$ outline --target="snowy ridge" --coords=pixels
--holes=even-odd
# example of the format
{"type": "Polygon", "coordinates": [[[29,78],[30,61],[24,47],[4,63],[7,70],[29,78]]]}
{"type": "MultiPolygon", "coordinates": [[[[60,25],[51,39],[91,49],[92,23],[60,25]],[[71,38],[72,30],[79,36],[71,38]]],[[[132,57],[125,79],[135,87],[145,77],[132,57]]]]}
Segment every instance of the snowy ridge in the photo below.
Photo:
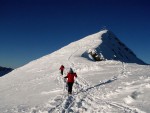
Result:
{"type": "MultiPolygon", "coordinates": [[[[150,67],[146,65],[142,65],[127,63],[122,62],[122,60],[118,61],[114,59],[109,60],[109,56],[115,55],[111,51],[109,55],[102,53],[105,58],[107,57],[108,60],[99,62],[94,62],[88,59],[88,54],[86,57],[85,52],[89,49],[97,49],[99,52],[102,43],[105,43],[102,39],[102,35],[107,34],[108,30],[105,30],[100,32],[93,35],[90,35],[78,41],[72,43],[51,54],[31,62],[23,67],[19,68],[8,74],[0,79],[0,112],[5,113],[69,113],[122,113],[141,113],[150,112],[150,105],[149,101],[150,95],[150,67]],[[60,76],[59,70],[60,64],[64,64],[65,68],[65,76],[67,73],[69,68],[72,67],[77,73],[78,77],[74,84],[73,90],[73,94],[71,96],[67,96],[66,85],[62,76],[60,76]]],[[[133,61],[141,62],[140,60],[134,56],[133,59],[137,59],[133,61]]],[[[123,59],[125,57],[118,57],[123,59]]],[[[108,44],[107,40],[106,44],[108,44]]]]}
{"type": "MultiPolygon", "coordinates": [[[[100,38],[98,39],[94,39],[93,42],[99,42],[100,40],[100,44],[99,45],[96,43],[92,43],[99,46],[94,48],[90,48],[93,49],[103,56],[105,59],[110,60],[115,60],[128,63],[132,63],[145,64],[143,61],[136,57],[136,55],[123,43],[110,31],[105,30],[105,32],[99,36],[96,36],[100,38]]],[[[86,51],[83,55],[83,56],[87,57],[87,53],[86,51]]]]}

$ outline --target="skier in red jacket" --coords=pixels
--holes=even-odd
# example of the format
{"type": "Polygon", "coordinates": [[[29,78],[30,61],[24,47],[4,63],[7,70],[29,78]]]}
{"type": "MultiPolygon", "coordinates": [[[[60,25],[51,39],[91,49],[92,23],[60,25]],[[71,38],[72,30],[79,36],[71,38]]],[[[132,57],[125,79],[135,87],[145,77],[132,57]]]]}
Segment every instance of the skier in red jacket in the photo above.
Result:
{"type": "Polygon", "coordinates": [[[61,71],[61,75],[63,75],[63,72],[65,67],[62,65],[61,66],[59,70],[61,71]]]}
{"type": "Polygon", "coordinates": [[[77,74],[73,72],[72,68],[70,68],[70,70],[66,77],[63,78],[67,78],[68,90],[68,94],[72,94],[72,88],[74,81],[74,77],[77,77],[77,74]]]}

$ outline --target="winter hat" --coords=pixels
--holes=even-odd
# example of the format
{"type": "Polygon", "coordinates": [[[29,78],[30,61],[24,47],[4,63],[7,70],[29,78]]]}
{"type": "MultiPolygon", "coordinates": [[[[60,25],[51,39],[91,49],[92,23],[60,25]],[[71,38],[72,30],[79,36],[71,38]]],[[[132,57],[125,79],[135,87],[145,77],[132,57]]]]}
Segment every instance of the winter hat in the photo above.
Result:
{"type": "Polygon", "coordinates": [[[73,73],[73,69],[71,67],[69,71],[71,73],[73,73]]]}

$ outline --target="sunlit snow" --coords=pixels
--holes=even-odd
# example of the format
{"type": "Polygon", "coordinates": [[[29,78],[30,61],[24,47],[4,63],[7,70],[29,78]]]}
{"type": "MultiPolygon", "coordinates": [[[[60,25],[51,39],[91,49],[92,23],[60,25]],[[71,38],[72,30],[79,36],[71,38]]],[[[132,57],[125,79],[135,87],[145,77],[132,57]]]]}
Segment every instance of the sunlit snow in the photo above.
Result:
{"type": "Polygon", "coordinates": [[[0,113],[68,113],[66,112],[73,113],[150,113],[150,69],[149,65],[141,65],[145,63],[137,58],[134,53],[123,44],[119,41],[115,41],[117,38],[107,30],[104,30],[94,34],[86,37],[78,41],[72,43],[62,48],[55,52],[33,61],[20,68],[16,69],[10,73],[0,78],[0,113]],[[63,64],[65,67],[65,76],[67,73],[69,68],[72,67],[76,73],[77,73],[78,77],[75,81],[73,88],[73,94],[70,96],[68,96],[66,88],[66,84],[62,76],[60,75],[59,68],[63,64]],[[103,61],[94,61],[88,54],[88,50],[95,50],[105,58],[103,61]]]}

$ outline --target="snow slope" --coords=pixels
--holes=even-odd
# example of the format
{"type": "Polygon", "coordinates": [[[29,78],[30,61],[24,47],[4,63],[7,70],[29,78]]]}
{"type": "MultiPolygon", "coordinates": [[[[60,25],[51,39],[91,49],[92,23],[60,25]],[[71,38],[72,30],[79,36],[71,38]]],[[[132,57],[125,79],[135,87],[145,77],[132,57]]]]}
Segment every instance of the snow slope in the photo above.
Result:
{"type": "Polygon", "coordinates": [[[117,52],[116,54],[118,57],[114,59],[113,56],[116,52],[110,52],[110,50],[118,51],[117,46],[119,45],[114,42],[113,41],[114,47],[110,44],[109,37],[111,36],[109,31],[104,30],[94,34],[86,37],[78,41],[72,43],[53,53],[36,60],[35,60],[20,68],[16,69],[7,75],[0,78],[0,113],[66,113],[68,112],[79,113],[141,113],[150,112],[150,104],[149,100],[150,96],[150,67],[147,65],[138,65],[141,64],[145,64],[141,60],[137,58],[132,51],[132,55],[125,52],[124,47],[119,49],[123,56],[121,58],[117,52]],[[74,84],[72,97],[67,95],[66,86],[62,76],[60,76],[59,68],[62,63],[65,67],[65,76],[71,66],[77,73],[78,77],[74,84]],[[99,52],[101,52],[106,59],[106,61],[97,62],[90,60],[86,52],[90,49],[95,49],[99,52]],[[126,58],[124,55],[128,55],[126,58]],[[133,63],[127,63],[129,62],[135,62],[133,63]]]}

